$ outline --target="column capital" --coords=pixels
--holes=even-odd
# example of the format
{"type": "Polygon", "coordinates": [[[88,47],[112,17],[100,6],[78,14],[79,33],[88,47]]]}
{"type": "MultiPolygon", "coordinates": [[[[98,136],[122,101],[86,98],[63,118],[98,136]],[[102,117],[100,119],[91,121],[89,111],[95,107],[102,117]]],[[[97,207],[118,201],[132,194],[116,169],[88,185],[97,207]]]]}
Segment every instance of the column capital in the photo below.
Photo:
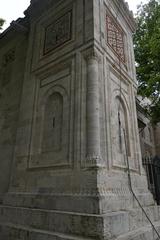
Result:
{"type": "Polygon", "coordinates": [[[101,55],[99,51],[97,49],[93,48],[91,49],[89,49],[84,52],[84,58],[85,58],[87,62],[94,60],[95,60],[100,63],[101,61],[101,55]]]}

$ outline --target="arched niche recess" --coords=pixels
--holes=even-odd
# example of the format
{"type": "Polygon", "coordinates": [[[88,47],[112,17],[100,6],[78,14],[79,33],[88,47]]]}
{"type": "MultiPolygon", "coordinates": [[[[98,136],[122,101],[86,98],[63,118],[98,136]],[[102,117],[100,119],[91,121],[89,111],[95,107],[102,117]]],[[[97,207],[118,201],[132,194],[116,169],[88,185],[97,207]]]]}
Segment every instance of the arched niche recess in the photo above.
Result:
{"type": "Polygon", "coordinates": [[[62,166],[67,166],[69,163],[68,155],[69,147],[70,142],[69,141],[70,106],[69,99],[68,95],[65,89],[60,85],[55,85],[50,88],[44,89],[42,93],[39,93],[38,97],[36,110],[35,115],[35,120],[33,128],[33,139],[31,151],[31,156],[29,164],[29,168],[55,167],[62,166]]]}
{"type": "Polygon", "coordinates": [[[131,154],[130,146],[129,129],[128,114],[127,109],[123,100],[122,97],[118,96],[116,96],[115,100],[117,112],[117,124],[118,128],[117,135],[118,135],[117,137],[118,149],[119,153],[123,154],[127,154],[129,157],[131,154]]]}
{"type": "Polygon", "coordinates": [[[61,151],[61,150],[63,146],[62,135],[64,134],[65,128],[65,120],[67,120],[66,112],[68,103],[67,95],[64,89],[60,86],[53,86],[55,87],[51,89],[44,94],[43,99],[41,106],[42,115],[41,130],[41,151],[42,153],[49,152],[54,152],[61,151]]]}
{"type": "Polygon", "coordinates": [[[126,155],[128,155],[128,157],[131,157],[131,128],[130,124],[131,124],[129,107],[124,95],[117,90],[116,89],[113,93],[112,97],[111,112],[111,124],[112,148],[113,166],[118,167],[126,167],[126,155]]]}

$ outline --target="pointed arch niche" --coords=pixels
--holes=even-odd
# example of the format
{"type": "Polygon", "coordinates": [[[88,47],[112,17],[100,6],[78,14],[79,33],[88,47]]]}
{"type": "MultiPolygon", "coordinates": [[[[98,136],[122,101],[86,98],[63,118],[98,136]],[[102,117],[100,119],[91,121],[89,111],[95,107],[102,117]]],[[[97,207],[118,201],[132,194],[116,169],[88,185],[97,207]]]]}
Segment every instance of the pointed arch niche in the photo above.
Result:
{"type": "Polygon", "coordinates": [[[29,168],[39,168],[65,166],[69,164],[68,159],[68,151],[69,123],[70,109],[69,102],[69,98],[67,93],[64,87],[60,85],[54,85],[52,88],[44,87],[38,95],[36,111],[35,112],[33,131],[33,136],[31,152],[31,158],[29,164],[29,168]]]}
{"type": "Polygon", "coordinates": [[[123,168],[127,167],[126,166],[126,157],[131,158],[131,141],[132,137],[131,136],[130,123],[131,125],[129,108],[127,104],[127,103],[123,94],[119,94],[118,90],[114,92],[114,94],[111,112],[111,124],[112,146],[112,150],[113,166],[123,168]]]}
{"type": "Polygon", "coordinates": [[[127,154],[129,156],[131,155],[130,148],[129,128],[128,123],[128,115],[127,110],[125,106],[124,102],[120,96],[116,96],[115,100],[117,113],[117,117],[118,133],[117,144],[119,153],[123,154],[127,154]]]}

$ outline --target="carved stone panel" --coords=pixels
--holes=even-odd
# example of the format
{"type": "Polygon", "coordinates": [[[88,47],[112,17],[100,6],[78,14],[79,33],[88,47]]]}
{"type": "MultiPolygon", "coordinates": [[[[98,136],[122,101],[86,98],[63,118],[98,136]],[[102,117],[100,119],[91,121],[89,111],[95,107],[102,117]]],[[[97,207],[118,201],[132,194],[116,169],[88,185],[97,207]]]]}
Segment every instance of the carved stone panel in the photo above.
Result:
{"type": "Polygon", "coordinates": [[[107,38],[107,42],[109,46],[121,60],[121,61],[125,62],[125,58],[124,41],[124,33],[121,27],[120,26],[113,17],[111,17],[107,12],[106,17],[106,22],[107,38]]]}
{"type": "Polygon", "coordinates": [[[72,20],[72,11],[70,11],[68,12],[59,18],[55,20],[52,24],[46,27],[45,32],[45,39],[44,50],[44,54],[46,54],[61,45],[70,40],[71,40],[71,36],[72,20]]]}

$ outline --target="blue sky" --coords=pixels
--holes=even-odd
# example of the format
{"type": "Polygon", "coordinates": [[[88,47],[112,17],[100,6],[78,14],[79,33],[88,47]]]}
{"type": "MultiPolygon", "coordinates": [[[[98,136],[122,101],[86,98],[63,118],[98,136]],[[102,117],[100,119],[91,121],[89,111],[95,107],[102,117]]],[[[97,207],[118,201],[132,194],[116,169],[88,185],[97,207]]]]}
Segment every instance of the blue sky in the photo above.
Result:
{"type": "MultiPolygon", "coordinates": [[[[23,17],[23,13],[25,9],[29,6],[30,2],[30,0],[5,0],[0,3],[0,17],[6,20],[6,24],[5,24],[4,28],[7,28],[12,20],[16,20],[19,17],[23,17]]],[[[148,1],[149,0],[125,0],[128,1],[131,11],[132,9],[135,13],[136,11],[136,6],[141,3],[139,2],[144,2],[144,3],[148,1]]]]}

